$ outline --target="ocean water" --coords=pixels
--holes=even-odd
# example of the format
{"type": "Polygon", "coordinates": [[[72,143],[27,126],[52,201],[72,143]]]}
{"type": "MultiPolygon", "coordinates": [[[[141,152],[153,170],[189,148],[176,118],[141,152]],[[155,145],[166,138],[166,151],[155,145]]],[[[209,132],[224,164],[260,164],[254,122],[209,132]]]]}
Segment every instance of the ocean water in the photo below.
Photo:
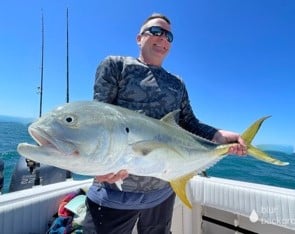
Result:
{"type": "Polygon", "coordinates": [[[4,163],[4,185],[2,190],[2,194],[8,191],[8,189],[13,171],[16,164],[20,156],[19,155],[16,150],[18,143],[23,142],[27,142],[32,143],[33,141],[29,135],[27,131],[27,124],[22,123],[18,122],[0,122],[0,158],[4,163]]]}
{"type": "MultiPolygon", "coordinates": [[[[280,146],[264,145],[260,147],[275,157],[283,161],[288,161],[290,165],[282,167],[269,164],[260,161],[248,156],[242,157],[233,156],[229,155],[210,168],[206,171],[208,176],[211,176],[225,178],[242,181],[251,182],[287,188],[295,189],[295,154],[292,147],[280,146]]],[[[22,142],[34,143],[27,131],[28,124],[18,122],[0,121],[0,160],[4,161],[4,186],[2,190],[2,194],[8,192],[11,176],[17,162],[20,156],[18,154],[16,150],[18,144],[22,142]]]]}

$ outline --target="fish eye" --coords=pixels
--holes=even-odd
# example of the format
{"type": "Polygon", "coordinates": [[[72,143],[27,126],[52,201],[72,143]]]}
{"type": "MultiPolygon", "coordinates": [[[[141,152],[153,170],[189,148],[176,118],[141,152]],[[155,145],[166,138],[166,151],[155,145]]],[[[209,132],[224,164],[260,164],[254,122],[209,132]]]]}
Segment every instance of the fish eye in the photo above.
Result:
{"type": "Polygon", "coordinates": [[[73,124],[77,121],[76,120],[75,116],[70,115],[66,115],[68,116],[65,116],[64,121],[66,124],[73,124]]]}
{"type": "Polygon", "coordinates": [[[66,122],[70,123],[73,122],[73,118],[71,117],[67,117],[66,120],[66,122]]]}
{"type": "Polygon", "coordinates": [[[128,134],[129,132],[130,131],[128,127],[126,127],[125,130],[128,134]]]}

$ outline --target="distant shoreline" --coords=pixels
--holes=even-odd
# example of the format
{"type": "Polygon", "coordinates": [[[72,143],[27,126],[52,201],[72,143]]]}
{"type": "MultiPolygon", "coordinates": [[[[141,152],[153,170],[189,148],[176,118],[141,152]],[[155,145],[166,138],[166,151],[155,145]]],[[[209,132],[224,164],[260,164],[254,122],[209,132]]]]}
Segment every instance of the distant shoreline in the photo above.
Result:
{"type": "Polygon", "coordinates": [[[22,117],[10,116],[4,115],[0,115],[0,122],[14,122],[26,124],[30,123],[34,121],[34,118],[22,117]]]}

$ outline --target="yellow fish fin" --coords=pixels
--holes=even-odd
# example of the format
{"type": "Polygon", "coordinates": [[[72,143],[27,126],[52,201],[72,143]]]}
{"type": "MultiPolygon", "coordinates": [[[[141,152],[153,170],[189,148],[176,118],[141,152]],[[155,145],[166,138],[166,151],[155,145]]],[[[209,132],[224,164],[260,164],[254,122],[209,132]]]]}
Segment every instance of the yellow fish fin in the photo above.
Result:
{"type": "Polygon", "coordinates": [[[276,165],[281,166],[285,166],[289,164],[288,162],[283,162],[277,159],[273,158],[266,153],[257,148],[253,147],[255,146],[250,145],[249,147],[248,145],[248,154],[258,159],[259,160],[276,165]]]}
{"type": "Polygon", "coordinates": [[[180,199],[187,207],[191,209],[192,207],[192,205],[187,196],[186,191],[186,187],[187,183],[192,177],[196,175],[196,172],[192,172],[192,173],[187,174],[183,176],[179,177],[174,180],[172,180],[171,179],[170,184],[172,188],[176,194],[180,199]]]}
{"type": "MultiPolygon", "coordinates": [[[[261,126],[264,121],[265,120],[271,116],[267,116],[261,118],[254,122],[251,126],[247,128],[241,136],[246,144],[248,153],[248,155],[253,157],[259,160],[272,164],[280,166],[285,166],[289,164],[288,162],[283,162],[279,160],[272,157],[266,153],[259,149],[250,144],[251,143],[261,126]]],[[[227,154],[229,147],[238,143],[232,143],[230,144],[225,144],[217,146],[213,153],[216,155],[223,155],[227,154]]]]}
{"type": "Polygon", "coordinates": [[[245,145],[250,145],[253,139],[260,128],[265,119],[269,118],[271,116],[265,116],[267,117],[263,117],[254,122],[251,126],[247,128],[241,136],[245,142],[247,144],[245,145]]]}
{"type": "Polygon", "coordinates": [[[248,155],[254,157],[259,160],[276,165],[283,166],[285,166],[289,164],[288,162],[283,162],[274,158],[273,158],[266,153],[257,148],[250,144],[264,121],[265,120],[271,116],[265,116],[267,117],[263,117],[254,122],[251,126],[247,128],[241,136],[246,144],[247,145],[248,155]]]}

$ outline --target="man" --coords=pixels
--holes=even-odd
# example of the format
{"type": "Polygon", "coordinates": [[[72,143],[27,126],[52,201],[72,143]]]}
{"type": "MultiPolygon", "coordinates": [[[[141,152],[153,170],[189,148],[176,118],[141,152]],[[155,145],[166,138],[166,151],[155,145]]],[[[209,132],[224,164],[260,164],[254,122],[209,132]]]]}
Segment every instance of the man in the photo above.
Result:
{"type": "MultiPolygon", "coordinates": [[[[200,136],[219,143],[237,142],[237,145],[230,148],[229,153],[241,155],[246,154],[246,147],[241,137],[236,133],[220,130],[200,122],[194,115],[191,107],[186,89],[181,79],[169,73],[162,67],[162,63],[169,51],[173,40],[173,36],[169,19],[162,14],[152,14],[143,24],[137,37],[137,43],[140,49],[139,58],[116,56],[109,56],[98,66],[94,88],[94,100],[110,103],[141,112],[151,117],[159,119],[174,110],[180,109],[179,120],[180,126],[200,136]]],[[[161,234],[170,233],[171,224],[175,195],[169,184],[156,178],[130,175],[124,169],[118,172],[96,177],[94,184],[90,188],[87,195],[87,204],[96,228],[96,232],[105,234],[118,233],[123,234],[131,233],[136,221],[138,233],[155,234],[161,234]],[[120,180],[124,180],[121,192],[114,183],[120,180]]]]}

